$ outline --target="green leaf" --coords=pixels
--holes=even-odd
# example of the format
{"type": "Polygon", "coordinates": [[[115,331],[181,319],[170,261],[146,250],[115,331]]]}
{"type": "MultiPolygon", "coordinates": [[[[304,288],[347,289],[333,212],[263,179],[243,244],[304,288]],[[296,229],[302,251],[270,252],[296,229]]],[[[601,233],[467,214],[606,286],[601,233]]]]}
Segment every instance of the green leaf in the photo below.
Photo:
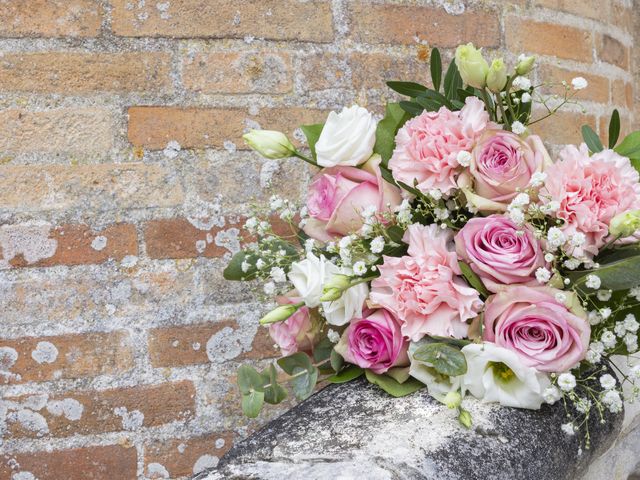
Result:
{"type": "Polygon", "coordinates": [[[391,395],[395,397],[402,397],[410,394],[426,386],[423,383],[413,378],[409,378],[406,382],[400,383],[388,376],[383,374],[376,374],[370,370],[365,370],[366,377],[369,382],[378,386],[391,395]]]}
{"type": "Polygon", "coordinates": [[[431,52],[430,61],[430,70],[433,86],[436,91],[439,91],[441,83],[442,77],[442,65],[440,52],[437,48],[433,48],[431,52]]]}
{"type": "Polygon", "coordinates": [[[295,395],[299,399],[303,399],[308,397],[312,393],[318,378],[318,370],[311,362],[310,358],[304,353],[300,352],[280,359],[277,362],[284,371],[292,377],[290,381],[295,395]]]}
{"type": "Polygon", "coordinates": [[[619,137],[620,131],[620,117],[618,109],[614,109],[609,123],[608,132],[608,144],[610,149],[614,148],[619,137]]]}
{"type": "Polygon", "coordinates": [[[237,375],[237,384],[242,394],[247,394],[253,391],[263,391],[263,377],[252,367],[248,365],[241,365],[238,370],[237,375]]]}
{"type": "Polygon", "coordinates": [[[401,384],[407,381],[410,377],[409,370],[410,372],[410,367],[397,367],[391,368],[384,374],[392,378],[401,384]]]}
{"type": "Polygon", "coordinates": [[[452,101],[440,93],[433,90],[428,89],[428,90],[415,99],[417,100],[421,98],[425,98],[436,102],[440,105],[444,105],[451,110],[455,109],[452,101]]]}
{"type": "Polygon", "coordinates": [[[315,146],[319,138],[323,128],[325,124],[314,124],[310,125],[304,125],[300,127],[303,132],[304,133],[314,161],[316,160],[316,153],[315,146]]]}
{"type": "Polygon", "coordinates": [[[259,414],[263,405],[265,396],[264,392],[256,391],[246,394],[242,395],[241,405],[243,413],[250,418],[256,418],[259,414]]]}
{"type": "Polygon", "coordinates": [[[289,375],[294,375],[294,368],[301,368],[310,371],[314,368],[308,355],[302,352],[298,352],[289,356],[281,358],[277,360],[278,365],[289,375]]]}
{"type": "Polygon", "coordinates": [[[421,96],[416,98],[416,102],[426,110],[430,112],[438,111],[442,104],[437,102],[437,101],[426,98],[421,96]]]}
{"type": "Polygon", "coordinates": [[[640,255],[640,244],[636,243],[622,246],[615,248],[610,248],[605,250],[594,259],[599,265],[608,264],[620,260],[638,255],[640,255]]]}
{"type": "Polygon", "coordinates": [[[472,288],[476,289],[480,293],[483,298],[487,298],[491,293],[487,290],[479,276],[473,271],[469,265],[462,261],[458,261],[462,274],[472,288]]]}
{"type": "Polygon", "coordinates": [[[380,164],[380,170],[382,178],[387,182],[393,185],[396,185],[396,182],[390,170],[384,166],[380,164]]]}
{"type": "Polygon", "coordinates": [[[445,75],[444,84],[444,89],[446,97],[450,99],[455,99],[457,96],[458,89],[462,87],[463,84],[462,79],[456,66],[455,61],[452,61],[449,66],[445,75]]]}
{"type": "Polygon", "coordinates": [[[274,365],[272,363],[270,366],[264,369],[261,373],[263,379],[264,401],[270,404],[279,404],[287,398],[288,394],[286,390],[282,386],[278,384],[277,377],[277,372],[274,365]]]}
{"type": "Polygon", "coordinates": [[[398,131],[411,116],[402,109],[398,103],[388,103],[386,109],[384,118],[378,123],[376,131],[376,141],[374,147],[374,153],[380,154],[382,161],[382,165],[386,167],[392,155],[395,144],[395,137],[398,131]]]}
{"type": "Polygon", "coordinates": [[[597,275],[601,281],[601,289],[609,289],[615,291],[628,289],[640,285],[640,255],[627,258],[600,266],[600,268],[593,270],[570,272],[567,275],[575,286],[582,287],[585,282],[588,275],[593,274],[597,275]]]}
{"type": "Polygon", "coordinates": [[[436,342],[441,343],[445,343],[456,347],[461,348],[473,342],[466,339],[458,339],[450,337],[437,336],[433,335],[429,335],[422,338],[428,341],[428,343],[432,343],[436,342]]]}
{"type": "Polygon", "coordinates": [[[591,152],[595,153],[599,152],[603,150],[603,146],[601,141],[599,137],[589,125],[583,125],[581,129],[582,135],[584,140],[588,147],[591,152]]]}
{"type": "Polygon", "coordinates": [[[313,358],[316,363],[319,363],[327,361],[330,359],[331,352],[333,351],[334,345],[326,336],[313,348],[313,358]]]}
{"type": "Polygon", "coordinates": [[[617,153],[621,155],[629,158],[632,160],[640,160],[640,131],[636,131],[626,136],[620,144],[614,149],[617,153]]]}
{"type": "Polygon", "coordinates": [[[444,343],[429,343],[419,347],[413,354],[414,360],[430,364],[438,372],[444,375],[455,376],[463,375],[467,370],[467,365],[465,357],[458,349],[444,343]]]}
{"type": "Polygon", "coordinates": [[[330,362],[331,366],[335,372],[340,372],[344,367],[344,361],[343,357],[334,350],[333,349],[331,353],[330,358],[330,362]]]}
{"type": "Polygon", "coordinates": [[[411,97],[416,97],[428,89],[426,86],[413,82],[392,81],[388,81],[387,84],[390,88],[398,93],[411,97]]]}
{"type": "Polygon", "coordinates": [[[353,380],[359,377],[364,373],[363,369],[354,365],[347,366],[348,367],[336,374],[326,378],[325,380],[331,383],[345,383],[353,380]]]}
{"type": "Polygon", "coordinates": [[[420,115],[424,110],[424,108],[418,104],[414,102],[406,101],[400,101],[399,106],[405,111],[410,114],[414,116],[420,115]]]}

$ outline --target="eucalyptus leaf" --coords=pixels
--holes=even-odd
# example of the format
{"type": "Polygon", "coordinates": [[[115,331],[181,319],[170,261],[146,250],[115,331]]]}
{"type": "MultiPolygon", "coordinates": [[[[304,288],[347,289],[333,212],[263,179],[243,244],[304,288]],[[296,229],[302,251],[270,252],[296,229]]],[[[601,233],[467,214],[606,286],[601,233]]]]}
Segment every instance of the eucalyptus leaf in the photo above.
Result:
{"type": "Polygon", "coordinates": [[[343,370],[344,366],[344,361],[343,357],[334,350],[333,349],[331,353],[330,358],[330,362],[331,366],[335,372],[339,372],[343,370]]]}
{"type": "Polygon", "coordinates": [[[336,374],[326,378],[325,380],[331,383],[345,383],[353,380],[360,377],[364,373],[363,369],[357,366],[353,365],[349,365],[349,366],[336,374]]]}
{"type": "Polygon", "coordinates": [[[387,84],[390,88],[398,93],[411,97],[416,97],[428,89],[426,86],[413,82],[392,81],[388,81],[387,84]]]}
{"type": "Polygon", "coordinates": [[[256,418],[259,414],[263,405],[265,396],[264,392],[258,391],[255,391],[242,395],[241,404],[242,410],[245,415],[250,418],[256,418]]]}
{"type": "Polygon", "coordinates": [[[317,159],[315,146],[321,134],[324,124],[312,124],[310,125],[304,125],[300,127],[303,132],[305,136],[314,161],[318,160],[317,159]]]}
{"type": "Polygon", "coordinates": [[[262,391],[264,383],[263,382],[263,378],[254,368],[249,365],[241,365],[238,370],[237,375],[237,384],[242,394],[247,394],[253,391],[262,391]]]}
{"type": "Polygon", "coordinates": [[[619,137],[620,131],[620,117],[618,109],[614,109],[609,123],[608,132],[608,144],[610,149],[613,149],[615,146],[619,137]]]}
{"type": "Polygon", "coordinates": [[[369,382],[379,386],[381,388],[386,392],[395,397],[402,397],[410,394],[426,386],[423,383],[413,378],[409,378],[406,382],[402,383],[397,382],[395,379],[383,374],[376,374],[370,370],[365,370],[366,377],[369,382]]]}
{"type": "Polygon", "coordinates": [[[437,48],[433,48],[431,52],[430,59],[430,70],[433,86],[436,91],[439,91],[440,89],[442,78],[442,64],[440,52],[437,48]]]}
{"type": "Polygon", "coordinates": [[[583,125],[581,129],[582,135],[584,140],[588,147],[591,152],[595,153],[599,152],[603,150],[603,146],[601,140],[592,128],[588,125],[583,125]]]}
{"type": "Polygon", "coordinates": [[[574,285],[583,289],[588,275],[593,274],[598,276],[601,281],[601,289],[609,289],[615,291],[629,289],[634,287],[640,285],[640,255],[637,255],[603,265],[597,269],[584,271],[570,272],[567,275],[571,280],[574,285]]]}
{"type": "Polygon", "coordinates": [[[274,365],[272,364],[261,372],[261,376],[263,377],[264,384],[263,388],[264,392],[264,402],[271,404],[278,404],[285,400],[288,395],[287,391],[282,386],[278,384],[277,377],[277,372],[274,365]]]}
{"type": "Polygon", "coordinates": [[[458,263],[462,273],[463,277],[466,279],[470,286],[478,291],[482,297],[486,299],[491,293],[487,290],[479,276],[473,271],[469,265],[462,261],[459,261],[458,263]]]}
{"type": "Polygon", "coordinates": [[[314,368],[312,363],[308,355],[302,352],[298,352],[288,356],[284,357],[277,360],[278,365],[289,375],[293,375],[296,368],[304,369],[310,371],[314,368]]]}
{"type": "Polygon", "coordinates": [[[376,131],[376,141],[374,147],[374,153],[380,154],[382,161],[382,165],[386,167],[392,155],[395,144],[395,137],[398,131],[407,120],[411,118],[409,114],[397,103],[388,103],[386,109],[384,118],[378,123],[376,131]]]}
{"type": "Polygon", "coordinates": [[[413,354],[413,359],[422,362],[429,364],[438,372],[444,375],[453,376],[463,375],[467,370],[467,365],[465,357],[460,350],[444,343],[428,343],[419,347],[413,354]]]}
{"type": "Polygon", "coordinates": [[[302,400],[310,396],[314,389],[318,378],[318,369],[312,366],[310,371],[301,367],[296,366],[293,370],[293,377],[290,382],[296,398],[302,400]]]}

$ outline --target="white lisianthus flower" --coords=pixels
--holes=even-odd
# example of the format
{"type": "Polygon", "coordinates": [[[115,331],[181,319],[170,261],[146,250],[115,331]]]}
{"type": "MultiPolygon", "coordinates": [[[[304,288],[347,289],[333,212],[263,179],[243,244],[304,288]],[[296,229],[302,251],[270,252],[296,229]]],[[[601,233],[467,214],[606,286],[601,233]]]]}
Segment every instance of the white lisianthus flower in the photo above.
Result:
{"type": "MultiPolygon", "coordinates": [[[[338,326],[345,325],[354,318],[358,318],[362,317],[362,308],[369,294],[369,289],[366,283],[361,283],[347,289],[342,293],[341,297],[336,300],[322,303],[325,318],[328,324],[338,326]]],[[[347,274],[351,274],[346,269],[340,273],[347,274]]]]}
{"type": "Polygon", "coordinates": [[[354,105],[350,108],[345,107],[340,113],[332,112],[329,115],[315,146],[316,150],[317,162],[320,166],[327,167],[340,166],[356,166],[362,164],[371,157],[376,139],[375,135],[377,124],[372,114],[364,108],[354,105]]]}
{"type": "Polygon", "coordinates": [[[486,402],[497,402],[505,406],[520,408],[539,409],[544,400],[543,393],[551,384],[547,375],[523,364],[516,353],[491,343],[465,345],[461,351],[466,357],[468,369],[462,380],[463,391],[468,391],[474,396],[486,402]]]}
{"type": "Polygon", "coordinates": [[[311,308],[317,307],[320,303],[320,298],[323,293],[323,286],[324,282],[337,273],[339,273],[339,268],[324,258],[315,256],[312,252],[308,252],[305,259],[301,261],[292,263],[290,271],[288,275],[291,282],[307,306],[311,308]]]}
{"type": "Polygon", "coordinates": [[[414,352],[422,345],[416,342],[411,342],[408,348],[408,353],[410,361],[410,366],[409,375],[426,385],[429,394],[437,400],[443,402],[446,395],[451,392],[458,391],[461,385],[462,376],[451,377],[440,374],[432,367],[422,362],[416,361],[413,357],[414,352]]]}

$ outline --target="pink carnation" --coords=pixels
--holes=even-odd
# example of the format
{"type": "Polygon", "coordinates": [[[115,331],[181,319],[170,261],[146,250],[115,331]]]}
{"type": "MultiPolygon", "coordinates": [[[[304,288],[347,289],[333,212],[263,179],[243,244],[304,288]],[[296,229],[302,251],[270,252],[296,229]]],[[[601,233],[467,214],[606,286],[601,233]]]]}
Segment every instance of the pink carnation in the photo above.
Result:
{"type": "Polygon", "coordinates": [[[468,327],[467,320],[476,316],[483,305],[476,290],[467,286],[461,278],[456,254],[450,247],[452,235],[450,231],[444,231],[434,224],[426,226],[415,224],[409,227],[403,240],[409,244],[408,255],[401,257],[384,257],[384,264],[379,267],[380,277],[372,281],[371,300],[393,312],[401,322],[402,333],[415,342],[427,334],[461,338],[467,335],[468,327]]]}
{"type": "Polygon", "coordinates": [[[583,246],[574,250],[573,255],[579,257],[585,255],[596,255],[598,251],[607,241],[609,223],[614,216],[626,211],[640,208],[640,192],[639,175],[627,157],[623,157],[611,150],[605,150],[589,157],[587,146],[582,144],[579,149],[573,146],[567,146],[560,153],[561,160],[546,168],[547,180],[540,196],[546,204],[553,200],[559,202],[560,206],[555,215],[566,222],[562,228],[569,239],[573,233],[578,232],[585,234],[587,240],[583,246]]]}
{"type": "Polygon", "coordinates": [[[394,178],[411,186],[417,181],[417,187],[420,191],[427,192],[432,189],[438,189],[446,194],[456,187],[456,178],[461,168],[456,157],[460,151],[471,151],[477,139],[489,122],[489,115],[484,109],[484,104],[475,97],[468,97],[463,108],[457,112],[453,112],[442,106],[437,112],[425,112],[406,123],[398,132],[396,139],[396,147],[389,162],[394,178]]]}
{"type": "Polygon", "coordinates": [[[545,287],[534,288],[522,286],[508,287],[487,299],[484,317],[484,340],[492,342],[501,347],[514,351],[526,365],[545,372],[564,372],[576,366],[585,356],[590,336],[590,326],[584,317],[578,316],[556,300],[555,293],[560,291],[545,287]]]}

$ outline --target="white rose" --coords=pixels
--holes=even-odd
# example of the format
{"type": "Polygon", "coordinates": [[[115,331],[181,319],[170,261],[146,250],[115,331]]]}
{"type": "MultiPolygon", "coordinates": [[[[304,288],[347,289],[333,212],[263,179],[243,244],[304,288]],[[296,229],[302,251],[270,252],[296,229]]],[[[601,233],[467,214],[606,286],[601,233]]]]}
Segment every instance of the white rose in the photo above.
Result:
{"type": "Polygon", "coordinates": [[[329,302],[323,302],[324,315],[328,323],[332,325],[339,326],[346,325],[352,318],[362,318],[362,308],[365,301],[369,294],[369,290],[366,283],[360,283],[344,291],[339,299],[329,302]]]}
{"type": "Polygon", "coordinates": [[[337,165],[348,166],[357,166],[367,161],[372,154],[376,138],[375,134],[377,126],[372,114],[364,108],[355,105],[348,108],[344,108],[339,114],[334,112],[330,113],[315,146],[318,165],[325,167],[332,167],[337,165]]]}
{"type": "Polygon", "coordinates": [[[462,348],[462,352],[466,357],[468,369],[462,380],[463,391],[468,391],[474,396],[486,402],[497,402],[505,406],[532,409],[539,409],[544,400],[543,395],[545,391],[551,384],[547,375],[523,364],[515,353],[491,343],[470,344],[462,348]]]}
{"type": "Polygon", "coordinates": [[[292,263],[291,269],[288,275],[289,279],[304,301],[307,307],[314,308],[320,304],[320,298],[323,293],[323,285],[326,280],[335,274],[339,272],[339,268],[327,260],[323,257],[317,257],[312,252],[308,252],[305,260],[292,263]]]}
{"type": "Polygon", "coordinates": [[[422,362],[415,361],[413,357],[414,352],[422,345],[417,342],[411,342],[408,349],[408,353],[410,361],[410,366],[409,375],[426,385],[429,394],[437,400],[443,402],[446,395],[450,392],[459,390],[461,384],[462,376],[451,377],[440,374],[432,367],[422,362]]]}

